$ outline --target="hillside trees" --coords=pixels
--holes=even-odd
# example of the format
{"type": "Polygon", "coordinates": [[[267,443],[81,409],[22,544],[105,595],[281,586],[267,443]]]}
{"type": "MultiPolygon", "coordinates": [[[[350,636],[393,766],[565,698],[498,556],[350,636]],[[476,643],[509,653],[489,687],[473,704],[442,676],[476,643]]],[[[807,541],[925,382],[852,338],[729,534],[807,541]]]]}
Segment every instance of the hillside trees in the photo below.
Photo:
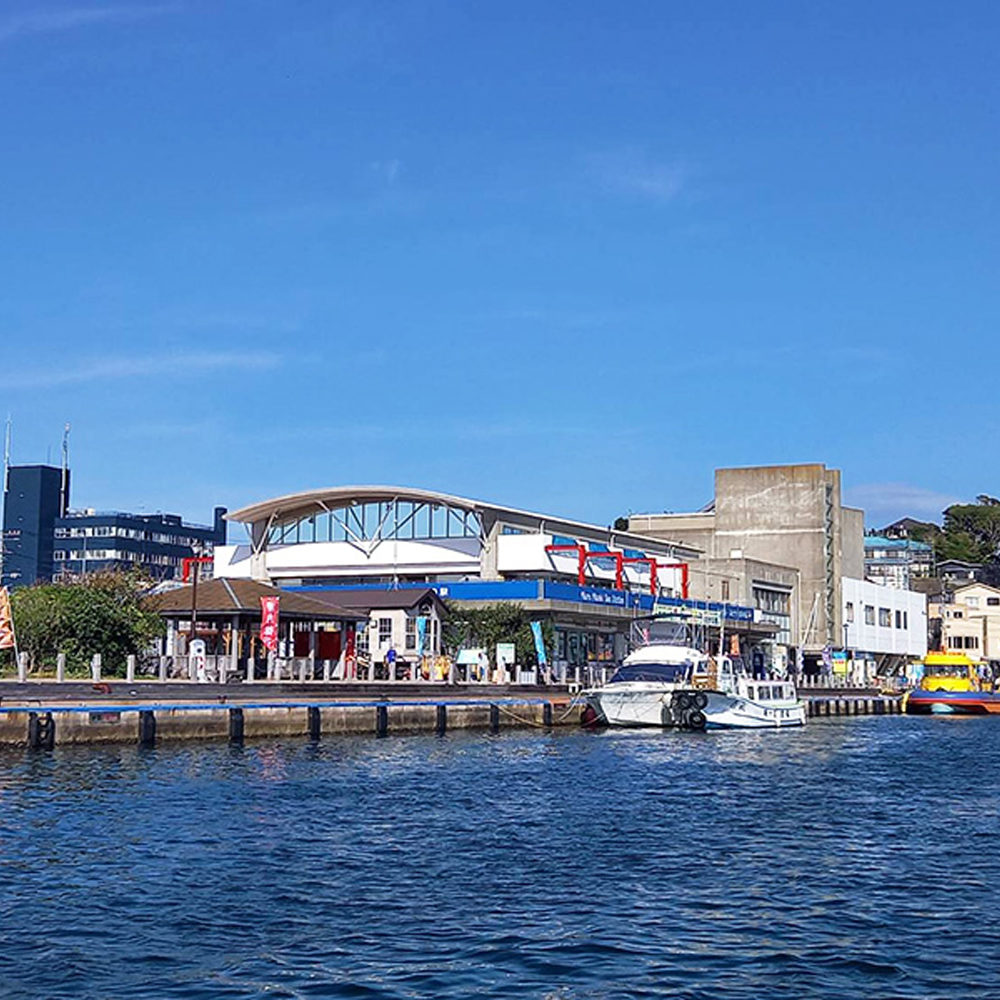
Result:
{"type": "MultiPolygon", "coordinates": [[[[443,629],[443,639],[446,650],[453,654],[462,648],[484,647],[492,661],[497,643],[514,642],[517,661],[523,665],[534,664],[536,660],[534,640],[530,625],[531,617],[521,605],[496,603],[479,608],[460,607],[448,601],[448,616],[443,629]]],[[[553,648],[553,631],[550,623],[543,621],[542,628],[543,639],[550,661],[553,648]]]]}

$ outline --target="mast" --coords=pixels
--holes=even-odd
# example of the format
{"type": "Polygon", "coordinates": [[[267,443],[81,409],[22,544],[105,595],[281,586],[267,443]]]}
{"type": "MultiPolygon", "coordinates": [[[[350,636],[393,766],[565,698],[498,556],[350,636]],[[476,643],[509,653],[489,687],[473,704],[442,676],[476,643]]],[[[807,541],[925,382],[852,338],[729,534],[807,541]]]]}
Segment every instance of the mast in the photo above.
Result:
{"type": "MultiPolygon", "coordinates": [[[[8,414],[6,422],[4,445],[3,470],[3,492],[2,503],[4,517],[6,513],[6,503],[9,481],[9,473],[12,431],[12,417],[8,414]]],[[[3,528],[3,520],[0,520],[0,580],[2,580],[6,549],[6,540],[3,528]]]]}
{"type": "Polygon", "coordinates": [[[62,457],[61,476],[60,499],[60,517],[65,517],[68,509],[68,483],[69,471],[68,467],[69,451],[69,440],[70,424],[65,422],[62,443],[62,457]]]}

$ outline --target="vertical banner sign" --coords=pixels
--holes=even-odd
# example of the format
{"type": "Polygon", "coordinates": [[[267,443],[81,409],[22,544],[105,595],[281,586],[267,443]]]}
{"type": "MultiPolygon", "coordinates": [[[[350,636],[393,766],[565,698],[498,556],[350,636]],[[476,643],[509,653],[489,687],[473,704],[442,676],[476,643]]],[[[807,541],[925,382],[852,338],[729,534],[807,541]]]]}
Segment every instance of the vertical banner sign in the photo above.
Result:
{"type": "Polygon", "coordinates": [[[541,621],[532,621],[530,624],[533,635],[538,664],[541,668],[547,665],[547,659],[542,630],[541,621]]]}
{"type": "Polygon", "coordinates": [[[261,641],[266,648],[272,652],[277,650],[278,642],[279,596],[260,597],[262,611],[261,618],[260,635],[261,641]]]}
{"type": "Polygon", "coordinates": [[[418,658],[422,658],[424,653],[427,631],[428,621],[428,617],[422,615],[417,617],[416,623],[417,633],[417,654],[418,658]]]}
{"type": "Polygon", "coordinates": [[[9,591],[5,587],[0,589],[0,649],[15,649],[15,639],[9,591]]]}

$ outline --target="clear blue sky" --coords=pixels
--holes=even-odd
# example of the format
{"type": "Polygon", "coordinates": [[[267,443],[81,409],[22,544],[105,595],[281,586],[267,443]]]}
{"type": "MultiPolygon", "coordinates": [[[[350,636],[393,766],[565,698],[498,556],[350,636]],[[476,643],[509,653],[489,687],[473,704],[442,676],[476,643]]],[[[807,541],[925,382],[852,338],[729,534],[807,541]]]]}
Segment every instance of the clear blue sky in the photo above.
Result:
{"type": "Polygon", "coordinates": [[[0,412],[13,414],[15,461],[57,461],[62,425],[70,421],[75,506],[174,511],[203,522],[216,502],[232,507],[311,486],[377,482],[422,486],[605,523],[626,510],[688,510],[710,499],[715,466],[818,460],[843,469],[847,499],[866,506],[872,523],[903,514],[934,515],[950,500],[1000,490],[996,480],[1000,135],[997,2],[544,2],[221,0],[7,0],[0,8],[0,412]]]}

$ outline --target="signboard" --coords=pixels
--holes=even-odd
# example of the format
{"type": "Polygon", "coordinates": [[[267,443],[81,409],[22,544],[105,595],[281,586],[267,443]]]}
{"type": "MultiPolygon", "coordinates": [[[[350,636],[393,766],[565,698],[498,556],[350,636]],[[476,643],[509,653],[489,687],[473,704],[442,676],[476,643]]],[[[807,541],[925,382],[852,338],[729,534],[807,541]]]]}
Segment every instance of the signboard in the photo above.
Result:
{"type": "Polygon", "coordinates": [[[698,625],[708,625],[719,626],[722,622],[722,617],[719,611],[697,606],[681,604],[677,605],[656,605],[656,617],[660,619],[683,622],[687,624],[698,625]]]}
{"type": "Polygon", "coordinates": [[[848,673],[848,659],[846,651],[833,650],[831,654],[832,670],[834,674],[845,675],[848,673]]]}
{"type": "Polygon", "coordinates": [[[191,641],[188,648],[189,662],[189,678],[195,679],[201,682],[207,681],[207,670],[206,645],[204,640],[196,638],[191,641]]]}
{"type": "Polygon", "coordinates": [[[515,662],[516,654],[516,648],[514,643],[496,643],[496,663],[499,668],[504,669],[511,665],[515,662]]]}
{"type": "Polygon", "coordinates": [[[262,596],[260,600],[262,610],[260,632],[260,638],[263,645],[272,652],[276,652],[278,644],[279,596],[262,596]]]}

